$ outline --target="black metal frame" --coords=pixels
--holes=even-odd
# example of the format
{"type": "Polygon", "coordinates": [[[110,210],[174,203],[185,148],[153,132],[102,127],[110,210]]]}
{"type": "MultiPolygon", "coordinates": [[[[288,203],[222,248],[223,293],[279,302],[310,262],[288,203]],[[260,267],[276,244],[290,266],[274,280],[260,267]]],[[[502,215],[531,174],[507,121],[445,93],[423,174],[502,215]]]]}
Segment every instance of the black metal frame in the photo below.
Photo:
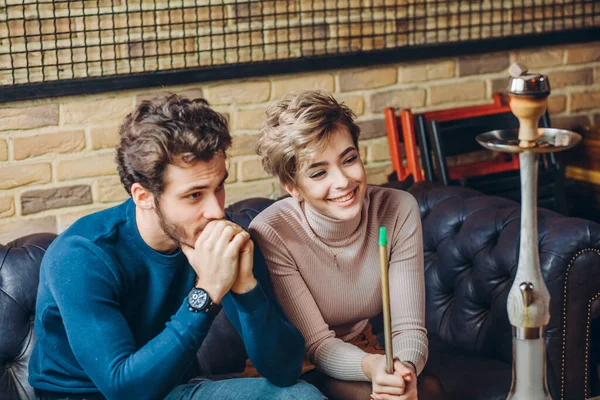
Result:
{"type": "Polygon", "coordinates": [[[87,94],[129,89],[167,86],[212,81],[333,69],[406,61],[502,51],[550,45],[577,43],[592,41],[600,37],[600,27],[566,31],[469,41],[441,43],[433,45],[408,46],[394,49],[318,56],[272,61],[218,65],[217,66],[181,69],[87,78],[61,80],[37,83],[0,87],[0,103],[79,94],[87,94]]]}

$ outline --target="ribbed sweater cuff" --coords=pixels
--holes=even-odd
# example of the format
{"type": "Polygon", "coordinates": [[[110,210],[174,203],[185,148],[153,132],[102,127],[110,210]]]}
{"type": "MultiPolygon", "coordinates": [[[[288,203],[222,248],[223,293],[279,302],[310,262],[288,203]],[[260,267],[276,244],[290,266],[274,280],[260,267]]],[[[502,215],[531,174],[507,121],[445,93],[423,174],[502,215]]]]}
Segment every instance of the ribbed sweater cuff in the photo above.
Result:
{"type": "Polygon", "coordinates": [[[368,353],[353,345],[341,342],[337,344],[329,349],[322,350],[318,360],[315,360],[324,372],[333,377],[341,380],[354,381],[369,381],[365,375],[362,368],[362,358],[368,353]]]}
{"type": "Polygon", "coordinates": [[[427,359],[427,346],[424,344],[419,348],[415,346],[419,342],[414,339],[410,340],[398,341],[394,343],[394,356],[402,361],[408,361],[412,362],[415,366],[417,375],[419,375],[423,369],[426,363],[427,359]]]}

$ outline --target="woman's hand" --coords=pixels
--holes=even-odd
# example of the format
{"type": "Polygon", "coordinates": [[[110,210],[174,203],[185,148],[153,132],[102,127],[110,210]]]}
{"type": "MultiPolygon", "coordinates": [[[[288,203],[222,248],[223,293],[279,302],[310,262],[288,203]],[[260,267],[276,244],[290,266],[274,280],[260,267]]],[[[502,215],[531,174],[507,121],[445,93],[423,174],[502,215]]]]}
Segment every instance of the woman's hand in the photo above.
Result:
{"type": "Polygon", "coordinates": [[[372,393],[371,398],[375,400],[417,400],[416,375],[409,363],[405,364],[398,360],[394,360],[394,373],[389,375],[386,371],[386,359],[385,355],[379,355],[369,354],[362,358],[362,364],[363,370],[368,379],[372,381],[372,393]]]}

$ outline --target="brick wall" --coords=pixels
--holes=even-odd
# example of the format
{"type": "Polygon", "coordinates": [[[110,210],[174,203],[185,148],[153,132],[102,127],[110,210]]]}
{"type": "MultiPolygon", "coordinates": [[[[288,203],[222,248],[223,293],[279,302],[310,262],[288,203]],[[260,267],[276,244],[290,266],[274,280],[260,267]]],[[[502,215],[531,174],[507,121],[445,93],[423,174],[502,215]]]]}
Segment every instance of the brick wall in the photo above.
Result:
{"type": "Polygon", "coordinates": [[[106,93],[101,95],[65,97],[0,105],[0,244],[27,233],[42,231],[60,232],[81,216],[119,203],[128,197],[118,179],[114,158],[118,124],[139,101],[167,91],[194,97],[205,96],[217,110],[228,116],[234,140],[229,163],[230,177],[226,187],[228,203],[254,196],[278,196],[283,192],[275,180],[265,175],[254,153],[254,142],[266,107],[287,92],[301,89],[324,88],[331,91],[355,111],[362,129],[360,148],[371,183],[383,183],[391,169],[382,111],[386,106],[407,107],[419,111],[490,102],[493,91],[503,90],[507,83],[506,69],[512,61],[520,60],[532,70],[549,75],[553,90],[550,100],[550,110],[553,126],[573,129],[591,123],[600,124],[600,42],[544,48],[533,51],[494,53],[475,56],[438,59],[415,63],[402,63],[350,70],[344,69],[312,73],[186,85],[156,89],[106,93]]]}

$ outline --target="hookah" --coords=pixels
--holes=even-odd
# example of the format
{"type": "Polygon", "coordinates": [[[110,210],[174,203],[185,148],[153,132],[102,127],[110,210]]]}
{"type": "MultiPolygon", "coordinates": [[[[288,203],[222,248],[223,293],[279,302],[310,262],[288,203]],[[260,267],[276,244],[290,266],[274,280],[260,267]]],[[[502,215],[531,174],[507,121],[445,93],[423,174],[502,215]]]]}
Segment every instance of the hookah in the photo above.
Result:
{"type": "Polygon", "coordinates": [[[508,92],[510,109],[519,121],[519,129],[495,130],[478,135],[476,139],[479,144],[490,150],[511,153],[519,153],[521,185],[521,221],[519,257],[516,275],[507,300],[507,311],[512,328],[513,344],[512,383],[507,399],[524,400],[551,400],[546,380],[546,354],[545,329],[550,319],[549,307],[550,296],[541,274],[538,247],[537,212],[537,194],[539,154],[563,151],[571,148],[580,142],[581,138],[579,134],[567,130],[548,128],[538,128],[539,119],[545,113],[550,92],[550,84],[547,76],[529,73],[525,67],[517,63],[509,68],[510,79],[508,92]]]}

